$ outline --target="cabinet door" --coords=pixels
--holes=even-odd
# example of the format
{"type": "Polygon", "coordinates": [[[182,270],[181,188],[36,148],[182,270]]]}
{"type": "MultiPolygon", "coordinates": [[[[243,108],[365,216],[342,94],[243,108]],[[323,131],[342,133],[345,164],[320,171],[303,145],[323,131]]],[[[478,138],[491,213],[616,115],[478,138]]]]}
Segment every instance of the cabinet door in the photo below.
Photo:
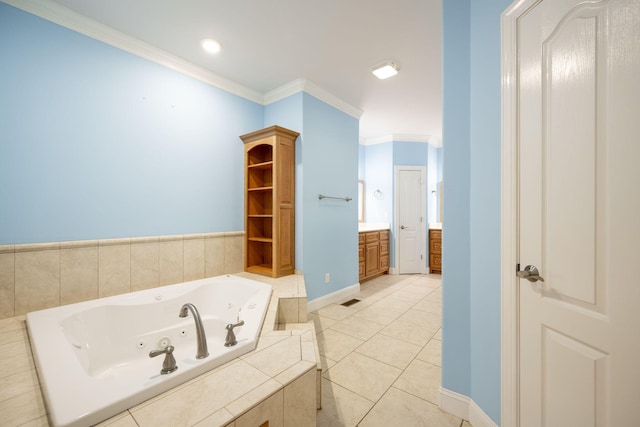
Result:
{"type": "Polygon", "coordinates": [[[365,274],[368,276],[374,274],[378,272],[380,268],[379,263],[380,254],[379,249],[379,242],[371,242],[366,244],[365,253],[365,274]]]}

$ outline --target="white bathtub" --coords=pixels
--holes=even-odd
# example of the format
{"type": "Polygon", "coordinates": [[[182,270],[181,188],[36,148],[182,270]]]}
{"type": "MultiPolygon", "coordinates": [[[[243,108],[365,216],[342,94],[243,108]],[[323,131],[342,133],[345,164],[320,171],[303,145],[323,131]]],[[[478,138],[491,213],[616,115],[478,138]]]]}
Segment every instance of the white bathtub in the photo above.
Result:
{"type": "Polygon", "coordinates": [[[35,361],[51,421],[56,426],[84,426],[93,425],[254,349],[258,340],[271,295],[271,285],[239,277],[226,275],[28,313],[26,319],[35,361]],[[178,316],[181,306],[186,303],[192,303],[197,307],[203,322],[208,344],[209,357],[202,359],[195,359],[197,349],[195,324],[191,311],[185,319],[178,316]],[[151,359],[148,353],[168,344],[173,345],[178,369],[170,374],[160,375],[164,354],[151,359]],[[231,347],[224,347],[227,323],[236,323],[239,318],[245,325],[234,328],[238,344],[231,347]]]}

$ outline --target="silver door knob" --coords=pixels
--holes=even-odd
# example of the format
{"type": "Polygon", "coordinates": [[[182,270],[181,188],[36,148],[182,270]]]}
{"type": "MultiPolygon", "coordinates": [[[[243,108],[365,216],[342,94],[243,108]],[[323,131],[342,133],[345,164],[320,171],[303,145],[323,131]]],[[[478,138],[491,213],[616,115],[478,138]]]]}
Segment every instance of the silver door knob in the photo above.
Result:
{"type": "Polygon", "coordinates": [[[529,265],[525,267],[525,269],[516,273],[519,278],[524,278],[531,282],[535,282],[539,281],[544,282],[544,279],[539,275],[539,271],[538,270],[535,266],[529,265]]]}

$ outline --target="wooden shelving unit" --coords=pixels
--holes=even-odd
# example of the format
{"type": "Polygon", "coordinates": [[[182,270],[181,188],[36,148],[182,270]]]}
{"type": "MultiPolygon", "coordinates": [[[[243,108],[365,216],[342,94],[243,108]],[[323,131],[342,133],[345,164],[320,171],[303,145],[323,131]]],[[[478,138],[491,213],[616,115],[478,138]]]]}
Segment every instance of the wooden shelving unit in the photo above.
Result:
{"type": "Polygon", "coordinates": [[[245,145],[245,271],[272,277],[279,277],[294,273],[295,263],[295,143],[298,133],[278,126],[273,126],[240,137],[245,145]]]}

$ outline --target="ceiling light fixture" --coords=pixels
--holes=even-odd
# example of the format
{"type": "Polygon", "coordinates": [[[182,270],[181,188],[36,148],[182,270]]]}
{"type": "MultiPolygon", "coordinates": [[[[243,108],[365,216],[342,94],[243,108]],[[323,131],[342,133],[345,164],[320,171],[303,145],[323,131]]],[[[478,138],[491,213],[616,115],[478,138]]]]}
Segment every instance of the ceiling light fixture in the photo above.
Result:
{"type": "Polygon", "coordinates": [[[205,38],[201,40],[201,45],[203,49],[209,53],[214,54],[219,53],[222,49],[222,45],[219,41],[209,38],[205,38]]]}
{"type": "Polygon", "coordinates": [[[390,61],[386,61],[371,67],[372,73],[379,79],[385,79],[394,76],[398,73],[400,68],[394,63],[390,61]]]}

